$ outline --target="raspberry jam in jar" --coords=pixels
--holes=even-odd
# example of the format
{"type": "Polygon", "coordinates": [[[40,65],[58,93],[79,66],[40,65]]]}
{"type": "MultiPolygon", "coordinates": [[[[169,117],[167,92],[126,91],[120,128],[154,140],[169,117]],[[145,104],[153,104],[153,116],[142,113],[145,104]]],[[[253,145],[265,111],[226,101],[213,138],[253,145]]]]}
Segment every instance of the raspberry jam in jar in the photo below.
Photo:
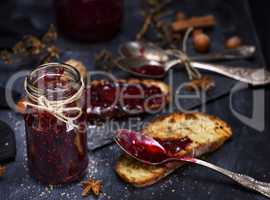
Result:
{"type": "Polygon", "coordinates": [[[77,40],[95,42],[107,40],[111,39],[119,30],[121,26],[122,19],[123,13],[123,0],[54,0],[56,21],[58,29],[64,34],[68,36],[77,40]]]}
{"type": "Polygon", "coordinates": [[[28,164],[29,171],[32,176],[44,184],[51,184],[56,185],[69,183],[77,180],[83,176],[88,165],[86,125],[86,117],[84,112],[82,112],[82,106],[81,96],[84,91],[84,83],[78,71],[71,66],[65,64],[55,63],[48,63],[37,68],[36,70],[32,71],[25,81],[25,88],[27,96],[27,111],[24,117],[25,121],[27,146],[28,164]]]}

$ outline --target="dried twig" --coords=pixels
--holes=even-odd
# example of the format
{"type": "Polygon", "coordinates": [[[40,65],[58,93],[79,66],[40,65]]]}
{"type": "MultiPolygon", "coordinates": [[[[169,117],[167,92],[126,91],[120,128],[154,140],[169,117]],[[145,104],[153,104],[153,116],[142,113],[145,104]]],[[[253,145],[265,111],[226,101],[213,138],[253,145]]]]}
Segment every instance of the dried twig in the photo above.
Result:
{"type": "Polygon", "coordinates": [[[189,19],[186,19],[178,20],[173,23],[172,24],[172,30],[176,32],[182,31],[186,31],[188,28],[192,27],[196,28],[207,27],[211,27],[215,26],[216,22],[215,17],[213,15],[209,15],[207,16],[197,17],[193,17],[189,19]]]}
{"type": "Polygon", "coordinates": [[[150,9],[150,11],[146,11],[143,13],[147,13],[149,14],[145,14],[144,18],[144,22],[141,28],[137,34],[136,37],[137,40],[141,40],[145,34],[148,30],[153,21],[153,18],[157,15],[159,14],[160,15],[161,10],[165,8],[171,1],[172,0],[165,0],[160,3],[156,3],[154,8],[150,9]]]}
{"type": "Polygon", "coordinates": [[[94,59],[94,65],[98,68],[102,68],[104,70],[109,72],[112,71],[113,68],[115,68],[115,60],[111,52],[105,49],[104,49],[99,52],[100,53],[95,54],[94,59]]]}

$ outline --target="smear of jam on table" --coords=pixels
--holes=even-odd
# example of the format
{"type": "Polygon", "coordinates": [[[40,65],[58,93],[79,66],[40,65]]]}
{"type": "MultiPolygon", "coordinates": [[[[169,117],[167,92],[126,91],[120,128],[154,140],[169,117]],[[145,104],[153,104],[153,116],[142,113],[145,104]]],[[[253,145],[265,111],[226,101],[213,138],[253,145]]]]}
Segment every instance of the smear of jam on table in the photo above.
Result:
{"type": "MultiPolygon", "coordinates": [[[[41,182],[47,184],[65,184],[76,180],[82,176],[88,164],[86,132],[83,126],[86,125],[86,117],[84,114],[75,122],[81,125],[79,129],[68,130],[66,123],[59,120],[50,113],[30,107],[28,107],[28,111],[25,115],[25,122],[27,143],[28,165],[30,173],[41,182]]],[[[42,78],[37,80],[36,85],[39,88],[47,91],[47,98],[50,100],[56,100],[60,94],[65,95],[73,94],[76,92],[66,80],[62,80],[62,70],[58,70],[53,74],[47,74],[42,78]]],[[[74,106],[79,102],[72,102],[69,106],[74,106]]]]}
{"type": "Polygon", "coordinates": [[[153,108],[160,109],[164,105],[165,97],[160,88],[153,85],[146,85],[142,83],[131,84],[119,82],[120,83],[114,84],[109,82],[105,82],[107,83],[90,84],[87,90],[87,112],[88,120],[91,121],[94,119],[117,118],[120,118],[124,116],[141,114],[147,112],[147,108],[151,108],[153,111],[153,108]]]}
{"type": "Polygon", "coordinates": [[[135,67],[129,68],[134,72],[135,72],[139,74],[151,76],[164,76],[166,72],[165,71],[164,67],[156,65],[145,65],[140,67],[135,67]]]}

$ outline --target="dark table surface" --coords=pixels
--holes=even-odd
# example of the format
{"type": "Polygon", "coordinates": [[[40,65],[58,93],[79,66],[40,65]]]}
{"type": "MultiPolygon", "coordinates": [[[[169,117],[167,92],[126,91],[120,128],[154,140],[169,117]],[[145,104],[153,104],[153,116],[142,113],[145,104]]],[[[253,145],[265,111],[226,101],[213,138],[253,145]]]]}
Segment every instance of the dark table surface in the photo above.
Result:
{"type": "MultiPolygon", "coordinates": [[[[270,182],[270,161],[268,160],[270,149],[268,142],[270,139],[270,120],[269,103],[270,92],[269,87],[265,88],[247,88],[237,92],[233,95],[224,97],[216,100],[210,103],[206,106],[206,112],[217,116],[228,122],[232,127],[234,135],[232,139],[224,145],[221,149],[207,157],[207,161],[211,162],[231,170],[240,172],[255,177],[260,180],[270,182]],[[251,120],[249,120],[243,116],[249,117],[255,114],[251,120]]],[[[193,200],[202,199],[210,199],[215,200],[220,199],[266,199],[255,193],[246,190],[235,184],[225,177],[209,170],[198,166],[187,166],[178,170],[173,174],[152,187],[141,189],[135,189],[121,181],[114,173],[111,167],[121,153],[115,145],[111,145],[104,148],[89,153],[90,163],[88,171],[88,175],[103,180],[104,186],[104,193],[99,199],[153,199],[157,200],[166,199],[189,199],[193,200]]],[[[19,115],[7,110],[0,110],[0,119],[5,121],[13,127],[16,133],[16,137],[19,151],[17,156],[16,165],[12,164],[8,167],[7,175],[0,179],[0,199],[80,199],[80,184],[75,184],[59,188],[54,188],[46,187],[34,182],[27,174],[27,168],[25,165],[25,144],[24,139],[25,135],[23,121],[19,115]]],[[[258,20],[258,12],[253,11],[258,20]]],[[[263,49],[267,49],[263,43],[263,49]]],[[[261,27],[257,23],[257,27],[261,27]]]]}

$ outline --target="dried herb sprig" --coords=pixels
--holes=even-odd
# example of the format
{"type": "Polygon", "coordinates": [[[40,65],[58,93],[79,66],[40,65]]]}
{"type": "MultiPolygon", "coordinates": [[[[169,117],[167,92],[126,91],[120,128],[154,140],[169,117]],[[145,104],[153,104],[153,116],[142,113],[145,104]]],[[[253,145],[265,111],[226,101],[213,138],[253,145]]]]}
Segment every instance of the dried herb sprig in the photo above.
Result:
{"type": "Polygon", "coordinates": [[[0,59],[4,61],[7,64],[12,64],[12,55],[23,57],[32,56],[41,56],[41,63],[48,62],[53,60],[59,58],[60,49],[56,47],[54,43],[56,42],[57,38],[58,35],[54,26],[52,25],[51,24],[47,32],[40,38],[32,35],[28,35],[24,36],[22,40],[18,42],[13,46],[11,50],[6,50],[0,51],[0,59]]]}

